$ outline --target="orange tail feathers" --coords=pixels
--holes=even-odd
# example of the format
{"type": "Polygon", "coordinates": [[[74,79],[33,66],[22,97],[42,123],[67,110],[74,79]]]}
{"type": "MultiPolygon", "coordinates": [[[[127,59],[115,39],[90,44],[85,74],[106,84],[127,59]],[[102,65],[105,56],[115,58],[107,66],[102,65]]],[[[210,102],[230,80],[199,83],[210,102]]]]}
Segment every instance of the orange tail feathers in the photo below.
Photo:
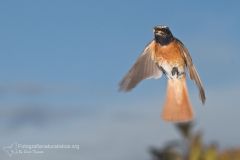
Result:
{"type": "Polygon", "coordinates": [[[190,121],[193,119],[193,115],[192,106],[189,99],[188,90],[187,88],[185,76],[184,76],[180,79],[168,79],[167,92],[166,99],[163,110],[162,115],[161,115],[163,120],[173,122],[185,122],[190,121]]]}

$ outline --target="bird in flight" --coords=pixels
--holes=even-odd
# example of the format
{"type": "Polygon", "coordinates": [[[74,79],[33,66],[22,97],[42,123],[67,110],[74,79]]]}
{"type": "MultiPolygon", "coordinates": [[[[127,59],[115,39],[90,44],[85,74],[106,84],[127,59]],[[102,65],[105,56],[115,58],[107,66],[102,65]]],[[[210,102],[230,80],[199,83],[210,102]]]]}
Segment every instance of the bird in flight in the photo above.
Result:
{"type": "Polygon", "coordinates": [[[194,81],[199,90],[199,94],[203,105],[206,99],[205,94],[204,88],[199,75],[194,65],[191,57],[188,50],[183,43],[172,34],[169,27],[163,25],[159,25],[154,27],[153,31],[154,33],[154,38],[145,48],[140,56],[132,67],[120,83],[120,91],[129,91],[133,89],[139,82],[145,79],[155,78],[156,79],[160,78],[164,74],[167,78],[167,85],[166,98],[161,116],[163,120],[173,122],[185,122],[193,120],[193,113],[192,106],[190,101],[187,87],[186,82],[186,70],[188,70],[190,77],[190,79],[194,81]]]}

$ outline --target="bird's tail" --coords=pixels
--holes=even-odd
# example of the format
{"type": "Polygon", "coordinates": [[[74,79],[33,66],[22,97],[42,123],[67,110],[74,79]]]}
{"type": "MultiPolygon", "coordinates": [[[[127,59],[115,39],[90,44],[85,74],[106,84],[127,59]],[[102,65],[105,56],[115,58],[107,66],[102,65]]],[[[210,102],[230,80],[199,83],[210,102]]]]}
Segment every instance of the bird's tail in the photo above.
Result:
{"type": "Polygon", "coordinates": [[[192,108],[189,97],[188,92],[187,86],[186,83],[186,79],[184,75],[182,78],[178,79],[168,79],[167,90],[166,100],[164,106],[163,111],[161,117],[162,115],[163,120],[173,122],[185,122],[189,121],[193,119],[193,113],[192,108]]]}

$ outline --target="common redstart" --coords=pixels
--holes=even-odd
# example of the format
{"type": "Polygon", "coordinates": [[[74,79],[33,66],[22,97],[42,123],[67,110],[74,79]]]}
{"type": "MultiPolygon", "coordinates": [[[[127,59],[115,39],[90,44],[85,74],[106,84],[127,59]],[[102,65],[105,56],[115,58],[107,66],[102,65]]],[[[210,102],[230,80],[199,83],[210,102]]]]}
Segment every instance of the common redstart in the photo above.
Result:
{"type": "Polygon", "coordinates": [[[141,80],[153,78],[158,79],[164,74],[167,78],[168,81],[167,84],[166,98],[161,116],[165,121],[176,122],[184,122],[193,120],[193,115],[192,106],[189,98],[188,91],[186,83],[186,68],[189,70],[190,79],[194,81],[198,88],[200,97],[203,105],[206,99],[205,94],[204,88],[199,75],[192,61],[192,59],[187,48],[185,46],[179,39],[175,38],[168,27],[163,25],[159,25],[154,27],[154,39],[147,45],[142,53],[135,63],[120,83],[120,90],[125,91],[129,91],[135,87],[141,80]]]}

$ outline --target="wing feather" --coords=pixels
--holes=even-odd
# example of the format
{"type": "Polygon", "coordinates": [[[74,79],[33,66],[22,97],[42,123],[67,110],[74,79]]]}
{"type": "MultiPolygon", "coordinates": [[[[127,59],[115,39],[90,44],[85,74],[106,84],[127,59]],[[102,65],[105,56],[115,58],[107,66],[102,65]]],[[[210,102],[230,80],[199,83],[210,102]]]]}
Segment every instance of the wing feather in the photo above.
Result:
{"type": "Polygon", "coordinates": [[[199,90],[199,94],[202,102],[204,105],[206,98],[204,88],[202,82],[198,73],[192,61],[192,59],[190,55],[188,50],[180,40],[176,39],[179,46],[181,50],[181,52],[185,60],[187,68],[188,68],[191,80],[194,80],[199,90]]]}
{"type": "Polygon", "coordinates": [[[154,41],[151,41],[146,47],[143,52],[132,67],[126,75],[122,80],[119,85],[120,86],[119,90],[124,91],[129,91],[135,87],[139,82],[145,79],[154,78],[160,78],[162,74],[162,72],[152,58],[154,53],[154,41]]]}

